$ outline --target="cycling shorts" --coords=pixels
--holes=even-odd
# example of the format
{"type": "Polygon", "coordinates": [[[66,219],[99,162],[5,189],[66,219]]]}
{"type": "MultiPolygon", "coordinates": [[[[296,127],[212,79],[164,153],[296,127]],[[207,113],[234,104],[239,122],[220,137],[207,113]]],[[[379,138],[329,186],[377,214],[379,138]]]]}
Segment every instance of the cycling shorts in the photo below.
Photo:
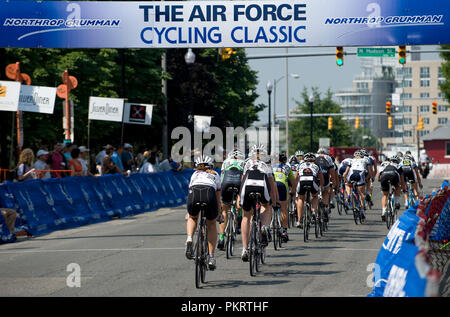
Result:
{"type": "Polygon", "coordinates": [[[407,182],[411,181],[412,183],[416,183],[417,180],[416,177],[415,173],[413,169],[407,169],[401,168],[403,169],[403,173],[405,180],[405,182],[407,182]]]}
{"type": "Polygon", "coordinates": [[[240,185],[241,187],[241,182],[242,172],[239,171],[234,169],[229,169],[231,170],[224,171],[224,174],[222,182],[221,198],[223,203],[226,204],[231,204],[233,199],[233,193],[232,188],[236,188],[238,189],[237,193],[239,193],[240,185]]]}
{"type": "Polygon", "coordinates": [[[218,205],[215,188],[211,186],[201,185],[193,185],[189,190],[187,201],[187,207],[189,215],[194,217],[198,215],[200,211],[196,203],[206,203],[207,205],[205,212],[206,220],[213,220],[217,218],[218,214],[218,205]]]}
{"type": "Polygon", "coordinates": [[[339,168],[338,172],[340,176],[343,176],[347,168],[347,166],[343,166],[339,168]]]}
{"type": "Polygon", "coordinates": [[[270,200],[270,185],[266,174],[258,170],[249,170],[245,175],[242,184],[240,195],[240,204],[244,211],[250,211],[253,206],[253,200],[248,196],[252,193],[260,193],[260,203],[267,204],[270,200]]]}
{"type": "Polygon", "coordinates": [[[365,185],[365,178],[366,174],[365,171],[361,171],[355,170],[350,174],[350,172],[347,176],[347,181],[350,183],[355,181],[357,186],[361,186],[365,185]]]}
{"type": "Polygon", "coordinates": [[[285,201],[287,200],[287,192],[286,184],[282,182],[276,182],[278,190],[279,198],[279,200],[284,202],[285,201]]]}
{"type": "Polygon", "coordinates": [[[318,193],[320,188],[319,185],[320,184],[318,178],[313,176],[300,176],[299,181],[297,187],[297,193],[300,195],[305,195],[307,191],[310,191],[314,196],[318,193]]]}
{"type": "Polygon", "coordinates": [[[388,192],[389,190],[389,182],[390,182],[392,186],[397,187],[400,181],[400,178],[398,174],[394,172],[386,172],[382,174],[380,178],[381,188],[383,192],[388,192]]]}

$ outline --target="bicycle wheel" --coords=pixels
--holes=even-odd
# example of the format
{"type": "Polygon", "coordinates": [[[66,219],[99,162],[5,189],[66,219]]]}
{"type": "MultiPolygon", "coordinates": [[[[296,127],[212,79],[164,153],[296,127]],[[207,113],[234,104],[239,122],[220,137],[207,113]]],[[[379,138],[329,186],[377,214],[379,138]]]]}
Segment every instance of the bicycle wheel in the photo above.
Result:
{"type": "Polygon", "coordinates": [[[358,205],[357,200],[354,193],[353,192],[352,197],[353,215],[355,223],[356,224],[358,224],[359,214],[359,207],[358,209],[359,203],[358,205]]]}
{"type": "Polygon", "coordinates": [[[304,242],[306,242],[308,241],[309,231],[309,223],[310,207],[308,203],[307,202],[305,210],[302,216],[303,220],[303,226],[304,238],[304,242]]]}
{"type": "Polygon", "coordinates": [[[341,214],[342,216],[342,212],[343,206],[340,194],[336,195],[336,198],[337,210],[340,216],[341,214]]]}
{"type": "Polygon", "coordinates": [[[232,212],[228,212],[228,220],[226,228],[226,240],[225,244],[226,252],[226,257],[228,260],[231,256],[231,243],[232,235],[233,221],[232,216],[233,218],[232,212]]]}
{"type": "Polygon", "coordinates": [[[386,221],[387,229],[389,230],[391,226],[392,217],[391,215],[393,211],[392,210],[391,200],[390,197],[387,204],[386,217],[386,221]]]}
{"type": "Polygon", "coordinates": [[[276,214],[276,210],[275,213],[273,217],[272,228],[272,232],[274,248],[276,251],[278,247],[278,238],[279,240],[278,231],[279,231],[278,227],[278,223],[276,214]]]}
{"type": "Polygon", "coordinates": [[[202,259],[202,255],[203,251],[202,250],[203,246],[202,241],[202,235],[203,233],[201,229],[199,229],[198,232],[197,236],[197,240],[194,248],[195,260],[195,280],[196,288],[200,288],[201,277],[202,273],[202,264],[203,260],[202,259]]]}
{"type": "Polygon", "coordinates": [[[208,256],[209,251],[207,237],[207,228],[205,223],[203,223],[202,229],[203,227],[202,242],[202,263],[201,278],[201,282],[204,283],[205,283],[206,277],[206,273],[208,262],[207,256],[208,256]]]}
{"type": "Polygon", "coordinates": [[[256,273],[256,263],[255,265],[256,259],[256,245],[255,247],[256,239],[256,226],[254,221],[252,219],[250,234],[249,239],[250,237],[249,247],[248,252],[249,250],[249,261],[250,275],[255,277],[256,273]]]}

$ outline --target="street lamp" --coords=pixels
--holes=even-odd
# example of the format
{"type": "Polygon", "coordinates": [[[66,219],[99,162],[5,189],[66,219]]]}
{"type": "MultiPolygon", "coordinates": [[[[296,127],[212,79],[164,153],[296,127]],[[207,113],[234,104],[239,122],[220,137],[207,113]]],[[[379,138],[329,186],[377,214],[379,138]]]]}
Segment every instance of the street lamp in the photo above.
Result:
{"type": "Polygon", "coordinates": [[[268,130],[269,142],[268,147],[269,151],[268,151],[270,156],[271,154],[271,97],[271,93],[273,89],[273,85],[271,81],[268,81],[266,87],[268,94],[268,111],[269,109],[268,116],[268,130]]]}
{"type": "MultiPolygon", "coordinates": [[[[188,117],[188,122],[190,122],[190,120],[194,121],[193,118],[193,103],[192,82],[192,71],[191,66],[195,61],[195,55],[192,50],[190,47],[184,57],[185,61],[188,66],[190,79],[189,97],[190,105],[190,114],[188,117]]],[[[193,122],[192,129],[191,138],[191,142],[196,141],[192,138],[194,138],[194,124],[193,122]]]]}
{"type": "Polygon", "coordinates": [[[310,111],[310,150],[311,154],[313,152],[312,139],[312,135],[313,127],[312,129],[313,123],[313,107],[314,97],[312,93],[309,97],[310,111]]]}

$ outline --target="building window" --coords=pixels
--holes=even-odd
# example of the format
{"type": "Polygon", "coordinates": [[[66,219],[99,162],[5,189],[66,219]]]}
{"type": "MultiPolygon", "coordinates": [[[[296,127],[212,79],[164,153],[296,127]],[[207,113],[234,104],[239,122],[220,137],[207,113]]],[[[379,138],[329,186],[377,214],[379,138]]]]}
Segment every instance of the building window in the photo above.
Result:
{"type": "Polygon", "coordinates": [[[448,120],[448,118],[444,117],[442,118],[438,118],[438,124],[447,124],[448,120]]]}
{"type": "Polygon", "coordinates": [[[420,67],[420,78],[430,78],[430,68],[428,67],[420,67]]]}
{"type": "Polygon", "coordinates": [[[438,111],[441,112],[447,112],[448,110],[448,106],[446,105],[439,105],[438,107],[438,111]]]}
{"type": "Polygon", "coordinates": [[[403,118],[403,124],[411,124],[412,123],[412,119],[410,118],[403,118]]]}
{"type": "Polygon", "coordinates": [[[423,136],[429,134],[429,130],[421,130],[420,132],[420,136],[423,136]]]}
{"type": "Polygon", "coordinates": [[[412,106],[403,106],[401,112],[412,112],[412,106]]]}
{"type": "Polygon", "coordinates": [[[424,117],[423,120],[424,124],[429,124],[430,122],[430,118],[428,117],[424,117]]]}
{"type": "Polygon", "coordinates": [[[438,87],[446,81],[445,79],[438,79],[438,87]]]}
{"type": "Polygon", "coordinates": [[[446,142],[446,156],[450,156],[450,142],[446,142]]]}
{"type": "Polygon", "coordinates": [[[402,87],[407,88],[412,87],[412,80],[405,80],[401,82],[403,83],[402,87]]]}
{"type": "Polygon", "coordinates": [[[403,136],[406,137],[412,137],[412,131],[410,130],[406,130],[403,132],[403,136]]]}
{"type": "Polygon", "coordinates": [[[444,78],[444,76],[442,72],[442,68],[440,65],[438,68],[438,78],[444,78]]]}
{"type": "Polygon", "coordinates": [[[443,99],[444,97],[444,93],[440,92],[439,94],[438,92],[438,97],[439,99],[443,99]]]}
{"type": "Polygon", "coordinates": [[[420,93],[420,98],[429,98],[429,93],[420,93]]]}
{"type": "Polygon", "coordinates": [[[412,94],[410,93],[402,93],[400,98],[403,99],[410,99],[412,98],[412,94]]]}
{"type": "Polygon", "coordinates": [[[423,105],[421,106],[420,107],[420,112],[429,112],[430,110],[430,106],[428,105],[423,105]]]}
{"type": "Polygon", "coordinates": [[[425,79],[421,79],[420,82],[420,87],[429,87],[430,85],[430,80],[425,79]]]}

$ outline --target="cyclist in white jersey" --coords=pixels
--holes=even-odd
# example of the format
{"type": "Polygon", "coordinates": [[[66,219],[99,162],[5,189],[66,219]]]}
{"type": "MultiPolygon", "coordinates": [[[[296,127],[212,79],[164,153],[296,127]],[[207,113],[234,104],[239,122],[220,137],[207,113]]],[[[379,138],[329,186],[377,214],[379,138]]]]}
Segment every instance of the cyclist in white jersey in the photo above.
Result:
{"type": "Polygon", "coordinates": [[[272,215],[272,208],[270,202],[274,207],[278,201],[278,192],[274,179],[271,166],[264,162],[267,155],[264,145],[254,145],[252,148],[248,158],[245,163],[240,194],[240,205],[243,210],[243,216],[241,224],[241,232],[243,249],[241,258],[244,262],[248,261],[248,252],[247,247],[249,238],[251,218],[253,214],[253,202],[249,195],[253,192],[257,192],[261,194],[260,202],[261,204],[261,221],[263,226],[262,235],[262,243],[267,245],[270,240],[270,232],[269,228],[272,215]]]}
{"type": "Polygon", "coordinates": [[[205,212],[208,235],[207,237],[209,253],[208,266],[210,270],[216,269],[216,261],[214,257],[214,253],[217,241],[217,230],[216,221],[221,209],[220,202],[221,183],[219,174],[210,168],[212,162],[212,158],[202,155],[195,160],[195,165],[196,169],[190,180],[187,202],[187,206],[189,217],[187,223],[186,257],[189,259],[194,259],[193,244],[193,237],[197,223],[200,210],[196,207],[196,203],[206,203],[207,205],[205,212]]]}
{"type": "Polygon", "coordinates": [[[346,181],[347,197],[350,198],[352,187],[351,182],[355,181],[356,183],[361,203],[361,207],[360,212],[363,219],[365,218],[364,209],[365,211],[365,199],[364,192],[366,181],[366,177],[368,174],[367,166],[368,162],[358,150],[354,154],[354,158],[351,165],[347,166],[346,172],[344,174],[344,178],[346,181]]]}

